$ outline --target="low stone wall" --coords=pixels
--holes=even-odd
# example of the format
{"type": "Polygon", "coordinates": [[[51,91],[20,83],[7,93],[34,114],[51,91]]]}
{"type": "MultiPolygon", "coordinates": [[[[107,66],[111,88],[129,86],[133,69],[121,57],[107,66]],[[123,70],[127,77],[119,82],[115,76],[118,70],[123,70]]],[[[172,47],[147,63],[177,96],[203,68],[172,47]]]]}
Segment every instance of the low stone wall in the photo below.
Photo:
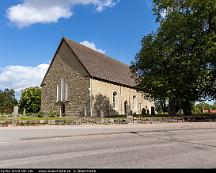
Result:
{"type": "Polygon", "coordinates": [[[0,127],[7,127],[7,126],[12,124],[12,120],[7,120],[5,121],[0,121],[0,127]]]}
{"type": "Polygon", "coordinates": [[[216,123],[216,116],[214,115],[210,116],[199,116],[179,117],[139,117],[141,118],[136,117],[120,118],[78,118],[74,119],[58,120],[17,120],[15,125],[13,121],[9,119],[4,121],[0,121],[0,127],[6,127],[9,125],[25,126],[48,125],[79,125],[83,124],[90,125],[98,124],[96,125],[102,124],[106,125],[113,124],[146,124],[157,123],[161,123],[186,122],[211,122],[215,121],[216,123]]]}

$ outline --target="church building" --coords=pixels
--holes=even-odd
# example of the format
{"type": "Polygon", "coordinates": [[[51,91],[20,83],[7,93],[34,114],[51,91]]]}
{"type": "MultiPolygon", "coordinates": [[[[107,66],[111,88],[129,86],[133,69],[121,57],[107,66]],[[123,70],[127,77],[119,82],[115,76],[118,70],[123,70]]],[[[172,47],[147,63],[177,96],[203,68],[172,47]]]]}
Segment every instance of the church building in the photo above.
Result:
{"type": "Polygon", "coordinates": [[[41,110],[43,112],[55,112],[62,116],[89,116],[93,117],[102,116],[118,115],[141,114],[154,114],[154,103],[144,99],[143,94],[135,90],[135,81],[131,76],[129,66],[94,50],[66,38],[63,38],[54,56],[46,74],[41,84],[42,93],[41,110]]]}

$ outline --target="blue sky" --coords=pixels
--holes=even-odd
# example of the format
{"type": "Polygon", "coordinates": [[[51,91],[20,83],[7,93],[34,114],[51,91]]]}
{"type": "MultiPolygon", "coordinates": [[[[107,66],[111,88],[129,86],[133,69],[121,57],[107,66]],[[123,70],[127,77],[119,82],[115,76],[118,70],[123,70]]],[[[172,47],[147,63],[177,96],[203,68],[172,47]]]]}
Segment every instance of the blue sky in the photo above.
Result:
{"type": "Polygon", "coordinates": [[[62,37],[62,30],[64,30],[64,36],[69,38],[77,42],[81,42],[86,45],[94,48],[100,51],[127,64],[131,63],[140,47],[140,41],[143,36],[156,30],[158,25],[155,21],[152,10],[152,0],[64,0],[5,0],[0,2],[0,33],[1,37],[0,42],[0,89],[7,87],[16,89],[17,92],[26,87],[39,85],[48,66],[62,37]]]}

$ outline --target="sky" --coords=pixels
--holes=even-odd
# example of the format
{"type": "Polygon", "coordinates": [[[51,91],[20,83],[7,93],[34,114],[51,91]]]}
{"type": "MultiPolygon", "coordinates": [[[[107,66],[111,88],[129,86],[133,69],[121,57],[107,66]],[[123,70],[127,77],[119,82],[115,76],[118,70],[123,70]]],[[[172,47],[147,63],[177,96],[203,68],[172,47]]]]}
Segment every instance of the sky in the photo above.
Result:
{"type": "Polygon", "coordinates": [[[18,98],[21,90],[33,86],[39,86],[59,44],[63,36],[94,49],[110,56],[129,65],[133,61],[136,54],[140,48],[140,42],[143,36],[156,30],[159,24],[155,22],[155,17],[152,10],[152,0],[62,0],[1,0],[0,3],[0,76],[0,89],[8,88],[15,89],[18,98]]]}

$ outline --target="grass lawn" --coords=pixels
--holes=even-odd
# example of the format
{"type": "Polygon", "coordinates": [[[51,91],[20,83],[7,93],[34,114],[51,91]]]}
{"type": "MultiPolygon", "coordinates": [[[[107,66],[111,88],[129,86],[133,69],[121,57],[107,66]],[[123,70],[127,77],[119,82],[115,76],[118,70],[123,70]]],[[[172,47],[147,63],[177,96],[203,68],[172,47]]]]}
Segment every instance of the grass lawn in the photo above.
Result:
{"type": "MultiPolygon", "coordinates": [[[[16,119],[19,120],[76,120],[82,118],[76,117],[78,118],[74,117],[39,117],[31,115],[29,116],[21,116],[16,119]]],[[[135,115],[134,118],[149,119],[149,118],[154,119],[155,119],[162,118],[160,119],[167,118],[178,118],[184,117],[183,115],[171,116],[170,116],[167,114],[161,114],[159,115],[146,115],[142,116],[138,115],[135,115]]],[[[103,119],[115,119],[117,120],[126,119],[127,117],[123,115],[118,115],[116,116],[106,117],[103,119]]],[[[216,116],[216,114],[195,114],[191,116],[186,116],[189,117],[194,117],[198,116],[202,117],[209,116],[216,116]]],[[[5,116],[0,116],[0,122],[8,120],[12,119],[5,116]]],[[[101,119],[100,117],[96,117],[92,118],[88,117],[87,118],[83,117],[83,119],[90,119],[94,120],[101,119]]]]}
{"type": "Polygon", "coordinates": [[[75,118],[69,117],[43,117],[39,118],[41,117],[29,116],[21,116],[23,117],[18,117],[18,120],[70,120],[75,118]]]}
{"type": "Polygon", "coordinates": [[[0,120],[4,120],[5,118],[4,117],[0,117],[0,120]]]}
{"type": "Polygon", "coordinates": [[[3,121],[8,119],[10,118],[5,117],[1,117],[0,115],[0,121],[3,121]]]}

